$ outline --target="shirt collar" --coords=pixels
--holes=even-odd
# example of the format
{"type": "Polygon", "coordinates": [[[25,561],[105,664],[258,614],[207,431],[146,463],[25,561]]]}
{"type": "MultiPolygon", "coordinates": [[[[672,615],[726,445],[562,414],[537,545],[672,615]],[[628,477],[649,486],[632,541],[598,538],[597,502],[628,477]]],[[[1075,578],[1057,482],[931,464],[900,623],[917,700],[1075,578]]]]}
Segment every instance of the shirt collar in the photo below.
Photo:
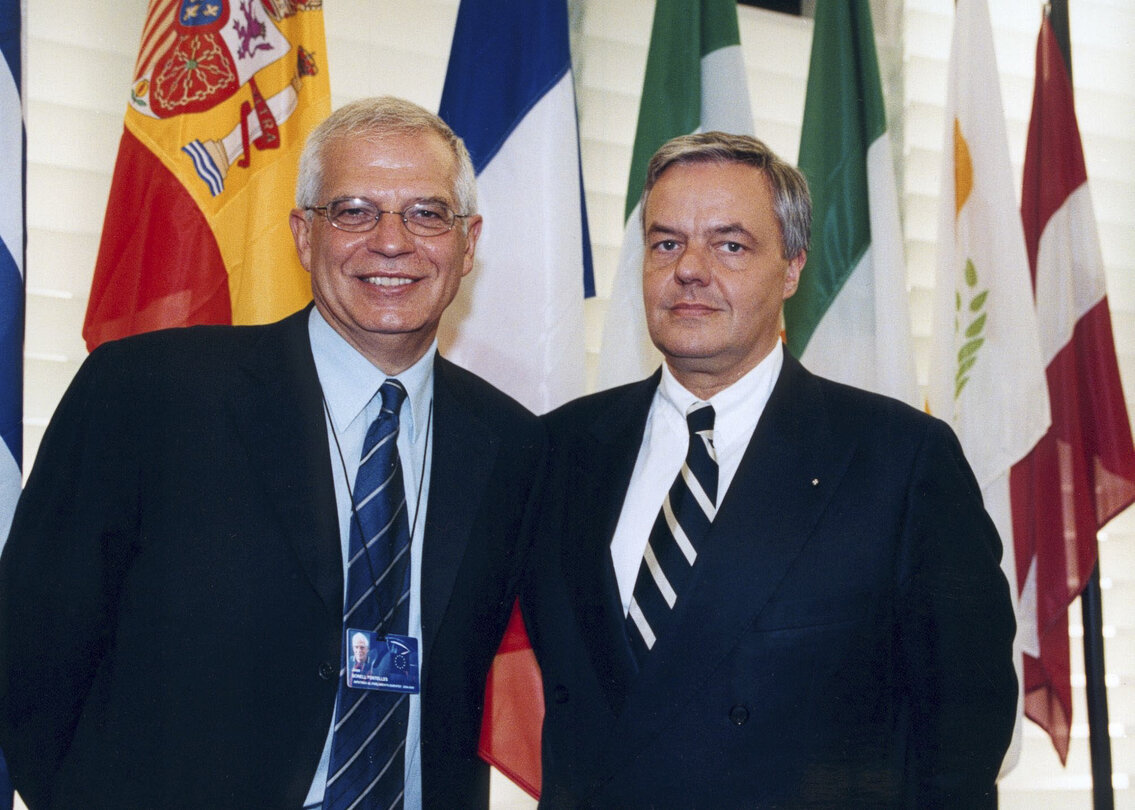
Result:
{"type": "MultiPolygon", "coordinates": [[[[737,381],[716,394],[708,400],[718,417],[724,414],[732,414],[747,403],[766,402],[783,365],[783,350],[779,344],[754,367],[737,381]]],[[[668,365],[664,361],[659,389],[663,402],[677,410],[684,420],[689,406],[700,400],[690,392],[675,378],[668,365]]]]}
{"type": "MultiPolygon", "coordinates": [[[[328,324],[317,308],[313,307],[309,317],[309,337],[323,394],[333,425],[341,434],[360,416],[366,419],[367,407],[388,375],[369,361],[328,324]]],[[[413,442],[417,439],[418,425],[425,425],[425,419],[432,400],[433,363],[437,348],[436,338],[423,356],[410,367],[396,376],[406,390],[409,418],[404,405],[402,412],[402,428],[413,442]]]]}

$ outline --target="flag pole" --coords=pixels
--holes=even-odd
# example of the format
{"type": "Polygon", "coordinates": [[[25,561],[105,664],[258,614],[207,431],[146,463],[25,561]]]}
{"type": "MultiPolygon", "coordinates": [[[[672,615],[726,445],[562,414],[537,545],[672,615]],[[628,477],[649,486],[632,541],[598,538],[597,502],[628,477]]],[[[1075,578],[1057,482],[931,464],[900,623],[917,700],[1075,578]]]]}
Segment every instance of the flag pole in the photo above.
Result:
{"type": "Polygon", "coordinates": [[[1098,560],[1081,596],[1082,617],[1084,629],[1083,637],[1090,752],[1093,788],[1093,810],[1114,810],[1114,795],[1112,783],[1112,764],[1109,731],[1109,720],[1105,678],[1104,645],[1102,630],[1102,599],[1100,581],[1100,568],[1098,560]]]}
{"type": "MultiPolygon", "coordinates": [[[[1112,783],[1112,762],[1109,729],[1109,719],[1105,677],[1104,648],[1100,567],[1097,553],[1096,565],[1081,595],[1084,659],[1094,810],[1114,810],[1114,795],[1112,783]]],[[[1070,83],[1072,79],[1071,51],[1068,0],[1052,0],[1044,7],[1064,60],[1070,83]]]]}

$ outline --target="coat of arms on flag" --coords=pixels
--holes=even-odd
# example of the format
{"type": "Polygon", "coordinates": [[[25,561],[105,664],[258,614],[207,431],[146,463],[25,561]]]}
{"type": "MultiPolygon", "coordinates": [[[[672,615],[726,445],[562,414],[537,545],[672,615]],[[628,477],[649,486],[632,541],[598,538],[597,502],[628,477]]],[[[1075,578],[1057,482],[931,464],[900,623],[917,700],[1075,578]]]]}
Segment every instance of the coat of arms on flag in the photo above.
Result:
{"type": "Polygon", "coordinates": [[[322,0],[152,0],[142,35],[84,332],[89,346],[148,329],[199,323],[252,323],[276,319],[302,306],[310,296],[307,278],[295,257],[287,224],[299,154],[307,133],[329,112],[329,86],[325,69],[322,0]]]}

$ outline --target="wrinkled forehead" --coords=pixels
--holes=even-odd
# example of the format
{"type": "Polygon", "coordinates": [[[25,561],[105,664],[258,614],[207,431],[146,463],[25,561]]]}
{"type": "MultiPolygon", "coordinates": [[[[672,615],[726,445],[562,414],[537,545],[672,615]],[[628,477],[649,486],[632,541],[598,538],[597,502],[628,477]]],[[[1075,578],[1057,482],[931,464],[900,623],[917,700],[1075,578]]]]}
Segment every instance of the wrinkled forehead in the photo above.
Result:
{"type": "Polygon", "coordinates": [[[706,211],[723,205],[738,213],[755,209],[773,214],[772,185],[766,171],[751,164],[739,161],[706,158],[675,160],[658,174],[650,188],[645,191],[640,214],[643,234],[655,225],[654,218],[657,212],[656,200],[660,198],[672,199],[681,198],[692,207],[706,211]]]}
{"type": "Polygon", "coordinates": [[[457,159],[440,136],[428,130],[402,132],[366,132],[350,137],[341,137],[327,145],[326,164],[322,179],[322,196],[339,196],[351,192],[349,196],[358,196],[364,186],[391,192],[407,191],[412,198],[443,198],[450,203],[457,197],[457,159]]]}

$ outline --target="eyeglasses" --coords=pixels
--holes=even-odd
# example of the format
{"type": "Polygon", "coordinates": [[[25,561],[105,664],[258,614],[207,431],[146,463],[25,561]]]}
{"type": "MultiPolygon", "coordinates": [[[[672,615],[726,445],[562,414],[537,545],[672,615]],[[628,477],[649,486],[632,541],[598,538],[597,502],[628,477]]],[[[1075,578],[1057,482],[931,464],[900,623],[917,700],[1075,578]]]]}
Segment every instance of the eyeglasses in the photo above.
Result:
{"type": "Polygon", "coordinates": [[[383,214],[391,214],[399,216],[408,231],[413,234],[427,237],[440,235],[451,230],[457,219],[471,216],[467,214],[457,214],[443,203],[435,201],[417,202],[400,211],[384,210],[371,201],[360,198],[341,198],[330,201],[327,205],[309,207],[304,210],[317,212],[325,217],[334,228],[353,233],[368,232],[374,228],[383,214]]]}

